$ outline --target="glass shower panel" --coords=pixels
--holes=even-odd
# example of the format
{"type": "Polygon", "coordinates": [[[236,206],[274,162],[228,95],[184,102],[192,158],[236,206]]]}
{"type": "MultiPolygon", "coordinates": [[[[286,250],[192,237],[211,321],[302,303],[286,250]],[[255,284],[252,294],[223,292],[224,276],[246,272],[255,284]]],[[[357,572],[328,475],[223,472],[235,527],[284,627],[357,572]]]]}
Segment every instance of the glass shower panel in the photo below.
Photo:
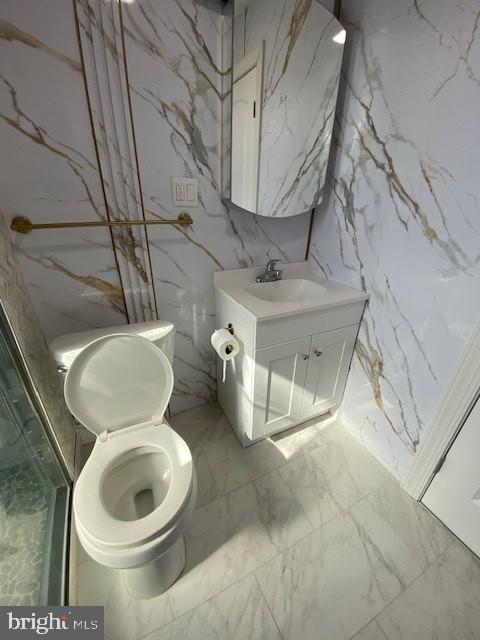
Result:
{"type": "Polygon", "coordinates": [[[56,457],[46,432],[28,392],[7,323],[0,305],[0,605],[65,604],[66,557],[68,522],[69,484],[56,457]]]}

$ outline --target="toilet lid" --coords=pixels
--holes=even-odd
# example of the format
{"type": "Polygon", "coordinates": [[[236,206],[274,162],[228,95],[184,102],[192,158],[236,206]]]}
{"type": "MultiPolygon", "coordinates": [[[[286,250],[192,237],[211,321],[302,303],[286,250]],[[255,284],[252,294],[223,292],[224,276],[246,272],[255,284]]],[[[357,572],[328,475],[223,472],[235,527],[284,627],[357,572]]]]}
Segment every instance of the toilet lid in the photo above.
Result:
{"type": "Polygon", "coordinates": [[[169,360],[161,350],[151,342],[143,337],[124,333],[109,335],[93,341],[76,357],[68,371],[65,381],[64,393],[67,406],[76,419],[95,435],[118,430],[146,422],[161,423],[173,389],[173,372],[169,360]]]}

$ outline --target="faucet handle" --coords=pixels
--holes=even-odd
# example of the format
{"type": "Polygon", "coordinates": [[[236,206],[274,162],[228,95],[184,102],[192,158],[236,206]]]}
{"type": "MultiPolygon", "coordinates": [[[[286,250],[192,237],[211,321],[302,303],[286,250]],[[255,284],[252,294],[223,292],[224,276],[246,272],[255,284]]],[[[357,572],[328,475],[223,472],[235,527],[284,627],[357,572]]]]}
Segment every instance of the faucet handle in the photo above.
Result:
{"type": "Polygon", "coordinates": [[[279,260],[281,259],[270,259],[267,263],[266,267],[266,271],[269,272],[274,270],[276,266],[277,262],[281,261],[279,260]]]}

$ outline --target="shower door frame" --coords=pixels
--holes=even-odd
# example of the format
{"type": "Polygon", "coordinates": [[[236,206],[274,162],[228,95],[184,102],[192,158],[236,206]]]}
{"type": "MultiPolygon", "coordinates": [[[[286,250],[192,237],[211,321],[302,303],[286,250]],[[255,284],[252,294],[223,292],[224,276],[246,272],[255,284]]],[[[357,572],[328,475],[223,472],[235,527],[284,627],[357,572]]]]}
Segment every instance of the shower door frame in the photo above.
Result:
{"type": "Polygon", "coordinates": [[[60,465],[67,484],[72,485],[73,480],[67,466],[60,446],[50,420],[37,389],[32,378],[25,358],[8,315],[4,302],[0,298],[0,331],[5,328],[4,336],[20,376],[25,386],[27,394],[34,408],[37,412],[49,442],[60,465]]]}
{"type": "MultiPolygon", "coordinates": [[[[50,420],[31,375],[27,363],[11,322],[4,302],[0,297],[0,330],[19,376],[24,386],[25,392],[42,426],[47,440],[58,465],[61,475],[65,482],[65,488],[67,494],[64,506],[65,511],[63,515],[65,526],[62,533],[54,530],[54,535],[51,541],[53,548],[59,541],[59,533],[64,537],[61,573],[62,579],[62,602],[57,604],[65,605],[69,602],[70,580],[70,561],[72,494],[73,479],[70,474],[50,420]]],[[[59,515],[59,507],[62,512],[63,508],[57,498],[53,512],[53,518],[59,515]]]]}

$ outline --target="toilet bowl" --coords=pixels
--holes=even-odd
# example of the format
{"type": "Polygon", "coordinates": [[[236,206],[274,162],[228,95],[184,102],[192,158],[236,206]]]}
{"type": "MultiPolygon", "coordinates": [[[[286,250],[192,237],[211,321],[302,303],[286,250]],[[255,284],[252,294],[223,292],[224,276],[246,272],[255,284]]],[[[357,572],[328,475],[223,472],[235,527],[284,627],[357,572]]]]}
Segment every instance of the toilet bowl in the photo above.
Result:
{"type": "Polygon", "coordinates": [[[78,537],[86,552],[98,563],[123,571],[129,590],[134,597],[149,598],[166,591],[180,575],[185,565],[185,552],[183,536],[195,506],[196,496],[196,477],[190,450],[185,442],[165,421],[164,416],[173,388],[173,372],[168,358],[155,344],[141,336],[124,333],[117,333],[98,338],[81,350],[70,365],[65,381],[64,392],[67,406],[76,419],[96,436],[95,445],[75,485],[73,497],[73,507],[78,537]]]}

